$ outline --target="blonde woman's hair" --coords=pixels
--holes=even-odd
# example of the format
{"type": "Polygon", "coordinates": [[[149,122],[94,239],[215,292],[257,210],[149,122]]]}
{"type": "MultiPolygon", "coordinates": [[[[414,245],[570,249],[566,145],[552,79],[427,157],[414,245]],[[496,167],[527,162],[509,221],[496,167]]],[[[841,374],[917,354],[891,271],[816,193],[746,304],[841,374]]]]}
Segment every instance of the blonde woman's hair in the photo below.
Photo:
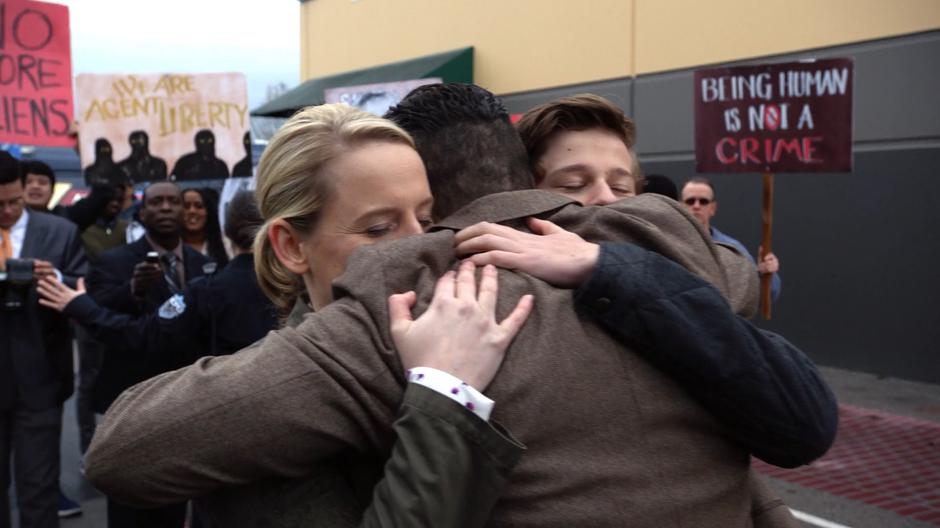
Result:
{"type": "Polygon", "coordinates": [[[299,232],[308,233],[315,227],[319,213],[331,196],[334,182],[328,181],[320,170],[325,164],[353,148],[366,142],[380,141],[404,144],[414,148],[414,142],[406,132],[390,121],[344,104],[328,104],[305,108],[292,116],[273,136],[260,159],[257,170],[256,199],[264,222],[257,232],[253,247],[255,267],[260,287],[276,306],[284,312],[291,310],[298,297],[305,290],[301,278],[290,271],[278,260],[268,235],[269,228],[276,219],[283,219],[299,232]]]}

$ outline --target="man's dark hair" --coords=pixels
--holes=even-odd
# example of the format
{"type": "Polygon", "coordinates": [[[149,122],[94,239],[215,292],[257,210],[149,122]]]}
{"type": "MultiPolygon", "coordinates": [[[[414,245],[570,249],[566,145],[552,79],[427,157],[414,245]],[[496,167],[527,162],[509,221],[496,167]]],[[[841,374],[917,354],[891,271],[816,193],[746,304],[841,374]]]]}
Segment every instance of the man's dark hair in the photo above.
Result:
{"type": "Polygon", "coordinates": [[[27,175],[32,174],[42,175],[48,177],[52,186],[55,186],[56,180],[55,174],[52,168],[44,162],[37,160],[29,160],[21,163],[21,177],[25,186],[27,175]]]}
{"type": "Polygon", "coordinates": [[[236,247],[245,250],[252,250],[255,235],[263,220],[252,192],[243,190],[236,193],[225,209],[225,234],[236,247]]]}
{"type": "Polygon", "coordinates": [[[445,83],[421,86],[412,91],[397,105],[384,115],[411,134],[426,168],[431,191],[434,197],[433,215],[437,220],[446,217],[477,198],[495,193],[533,188],[534,182],[529,167],[525,148],[510,121],[508,113],[499,99],[493,93],[473,84],[445,83]]]}
{"type": "Polygon", "coordinates": [[[175,182],[167,181],[156,181],[150,183],[143,189],[142,196],[142,201],[146,202],[148,192],[150,188],[157,185],[161,185],[168,184],[175,187],[180,191],[180,195],[182,196],[182,190],[175,182]]]}
{"type": "Polygon", "coordinates": [[[645,175],[643,193],[651,193],[663,195],[677,201],[679,200],[679,195],[677,186],[671,179],[664,175],[660,174],[645,175]]]}
{"type": "Polygon", "coordinates": [[[12,155],[5,151],[0,151],[0,185],[3,185],[11,183],[21,179],[20,163],[12,155]]]}

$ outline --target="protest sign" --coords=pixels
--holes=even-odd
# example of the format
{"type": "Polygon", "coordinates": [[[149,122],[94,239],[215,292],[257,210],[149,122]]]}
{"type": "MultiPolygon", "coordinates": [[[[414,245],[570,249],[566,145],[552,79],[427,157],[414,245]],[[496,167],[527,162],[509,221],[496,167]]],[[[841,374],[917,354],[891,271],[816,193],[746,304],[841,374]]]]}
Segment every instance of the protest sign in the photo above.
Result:
{"type": "Polygon", "coordinates": [[[76,80],[80,146],[80,154],[88,183],[109,182],[124,176],[134,182],[167,180],[181,181],[213,179],[251,175],[251,162],[247,90],[245,76],[239,73],[187,74],[166,74],[145,75],[79,75],[76,80]]]}
{"type": "Polygon", "coordinates": [[[69,136],[73,110],[70,49],[69,14],[67,6],[27,0],[0,0],[0,142],[30,145],[57,146],[72,146],[74,142],[69,136]]]}
{"type": "Polygon", "coordinates": [[[442,82],[441,78],[426,78],[422,79],[333,88],[324,90],[324,98],[326,103],[345,103],[371,113],[381,116],[392,106],[396,104],[414,89],[420,86],[442,82]]]}
{"type": "Polygon", "coordinates": [[[853,60],[845,58],[699,70],[695,72],[695,132],[696,168],[698,172],[843,172],[852,170],[852,98],[853,60]]]}

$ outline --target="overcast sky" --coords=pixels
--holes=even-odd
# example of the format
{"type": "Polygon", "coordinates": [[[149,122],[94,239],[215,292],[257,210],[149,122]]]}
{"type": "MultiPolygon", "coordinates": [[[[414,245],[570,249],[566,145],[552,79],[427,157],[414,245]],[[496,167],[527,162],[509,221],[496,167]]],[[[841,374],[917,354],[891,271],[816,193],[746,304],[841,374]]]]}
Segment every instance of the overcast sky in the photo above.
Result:
{"type": "Polygon", "coordinates": [[[156,2],[139,0],[56,0],[70,7],[73,73],[156,73],[171,72],[190,73],[241,72],[247,75],[250,107],[256,107],[265,100],[267,85],[282,82],[293,88],[299,81],[299,2],[295,0],[161,0],[156,2]]]}

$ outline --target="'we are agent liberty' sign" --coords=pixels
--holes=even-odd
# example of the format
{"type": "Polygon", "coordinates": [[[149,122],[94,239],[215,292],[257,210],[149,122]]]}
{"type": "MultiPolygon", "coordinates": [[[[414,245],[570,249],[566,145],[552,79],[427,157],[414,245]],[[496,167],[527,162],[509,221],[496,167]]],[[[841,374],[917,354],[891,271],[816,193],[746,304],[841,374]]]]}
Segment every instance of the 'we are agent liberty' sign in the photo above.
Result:
{"type": "Polygon", "coordinates": [[[852,170],[852,97],[853,63],[850,58],[810,61],[700,70],[695,72],[695,139],[697,172],[844,172],[852,170]]]}

